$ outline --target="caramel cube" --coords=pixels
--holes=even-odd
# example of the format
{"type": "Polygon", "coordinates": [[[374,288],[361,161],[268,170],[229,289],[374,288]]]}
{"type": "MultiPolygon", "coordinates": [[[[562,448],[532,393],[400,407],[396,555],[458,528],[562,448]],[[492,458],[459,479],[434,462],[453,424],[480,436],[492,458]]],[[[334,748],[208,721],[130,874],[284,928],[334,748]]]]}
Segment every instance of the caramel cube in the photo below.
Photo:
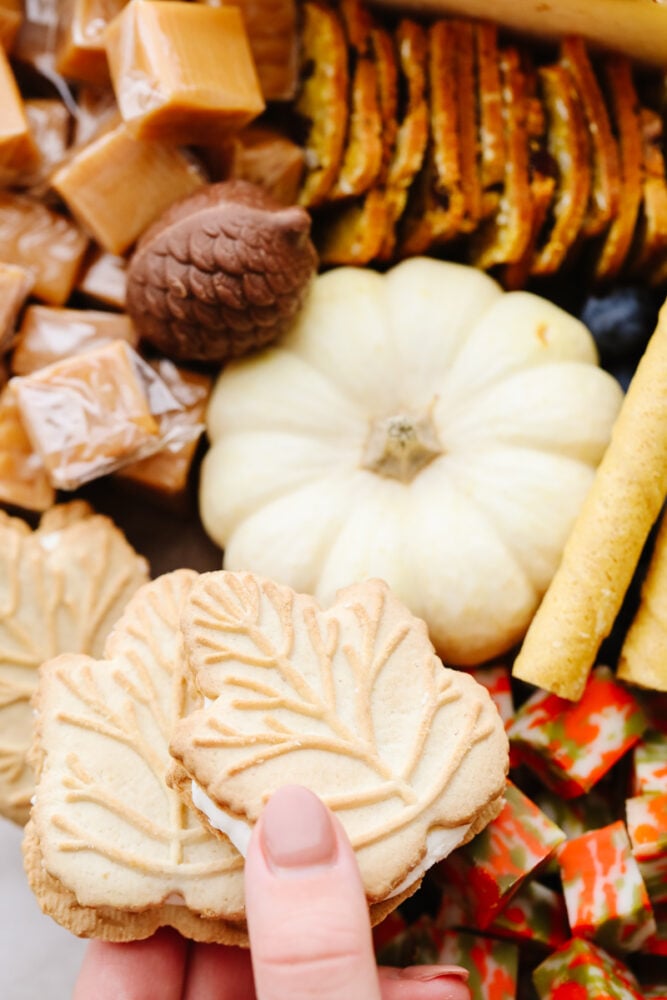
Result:
{"type": "Polygon", "coordinates": [[[22,4],[21,0],[0,0],[0,48],[2,48],[7,52],[11,50],[22,20],[22,4]]]}
{"type": "Polygon", "coordinates": [[[247,180],[261,186],[280,202],[285,205],[291,205],[297,202],[303,176],[305,163],[305,154],[302,148],[274,129],[256,126],[252,126],[243,130],[232,140],[228,176],[247,180]]]}
{"type": "Polygon", "coordinates": [[[243,126],[264,110],[264,103],[241,12],[235,7],[215,8],[177,0],[134,0],[110,23],[105,36],[111,77],[121,115],[136,136],[147,139],[164,139],[174,143],[205,145],[218,142],[222,136],[243,126]]]}
{"type": "Polygon", "coordinates": [[[78,88],[77,99],[77,114],[74,128],[73,143],[76,147],[84,146],[120,120],[118,109],[113,91],[110,86],[105,88],[83,85],[78,88]]]}
{"type": "Polygon", "coordinates": [[[29,197],[8,192],[0,192],[0,260],[23,267],[33,275],[34,283],[32,294],[51,305],[62,305],[70,295],[80,266],[89,242],[88,238],[73,221],[50,209],[45,205],[29,197]]]}
{"type": "Polygon", "coordinates": [[[68,490],[75,489],[81,484],[105,474],[159,445],[158,424],[151,413],[145,389],[136,363],[139,359],[124,341],[115,341],[107,346],[58,362],[31,374],[13,378],[10,383],[15,393],[22,420],[34,449],[41,456],[53,487],[68,490]]]}
{"type": "Polygon", "coordinates": [[[5,51],[0,46],[0,185],[12,184],[22,172],[33,167],[38,160],[38,152],[33,140],[24,104],[5,51]]]}
{"type": "Polygon", "coordinates": [[[71,116],[66,106],[61,100],[54,98],[35,98],[25,100],[25,111],[38,153],[39,161],[32,172],[26,175],[26,183],[32,186],[44,182],[53,168],[64,159],[69,143],[71,116]]]}
{"type": "Polygon", "coordinates": [[[17,318],[33,285],[34,280],[32,274],[24,268],[0,262],[0,354],[8,350],[12,343],[15,334],[17,318]]]}
{"type": "Polygon", "coordinates": [[[55,492],[49,480],[41,460],[34,451],[22,423],[16,401],[11,388],[7,387],[0,394],[0,503],[36,511],[44,511],[55,503],[55,492]]]}
{"type": "Polygon", "coordinates": [[[85,264],[80,276],[76,287],[81,294],[108,307],[121,311],[125,309],[127,280],[127,262],[124,258],[96,249],[85,264]]]}
{"type": "Polygon", "coordinates": [[[204,416],[212,386],[212,377],[178,367],[164,358],[155,364],[155,369],[182,409],[167,412],[159,418],[160,436],[167,444],[162,450],[137,462],[125,466],[119,471],[118,475],[147,490],[154,499],[165,501],[171,506],[174,500],[182,499],[187,489],[191,470],[199,439],[204,430],[204,416]]]}
{"type": "Polygon", "coordinates": [[[122,123],[107,131],[74,154],[51,178],[51,185],[65,201],[73,214],[105,250],[112,254],[121,254],[130,247],[149,224],[176,200],[192,192],[204,182],[201,171],[189,157],[178,149],[161,142],[150,142],[134,137],[122,123]]]}
{"type": "Polygon", "coordinates": [[[54,55],[63,0],[24,0],[23,8],[23,16],[13,48],[12,53],[17,59],[48,75],[54,72],[54,55]]]}
{"type": "Polygon", "coordinates": [[[109,73],[104,41],[104,33],[109,22],[118,15],[128,0],[71,0],[69,15],[62,26],[56,56],[56,67],[59,73],[66,77],[98,85],[106,84],[109,80],[109,73]]]}
{"type": "Polygon", "coordinates": [[[199,0],[210,7],[237,6],[242,13],[263,96],[268,101],[292,100],[296,93],[298,78],[298,46],[296,0],[225,0],[199,0]]]}
{"type": "Polygon", "coordinates": [[[92,310],[78,310],[32,305],[26,309],[12,356],[12,372],[18,375],[27,374],[67,358],[108,344],[115,340],[123,340],[135,348],[138,342],[138,334],[128,315],[92,310]]]}

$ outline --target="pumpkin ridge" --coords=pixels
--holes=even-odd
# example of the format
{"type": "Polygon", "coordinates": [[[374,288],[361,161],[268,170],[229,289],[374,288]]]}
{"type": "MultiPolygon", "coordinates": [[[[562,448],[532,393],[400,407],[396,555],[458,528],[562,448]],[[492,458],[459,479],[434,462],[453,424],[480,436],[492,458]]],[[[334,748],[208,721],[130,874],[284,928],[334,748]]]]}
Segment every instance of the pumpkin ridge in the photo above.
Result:
{"type": "MultiPolygon", "coordinates": [[[[320,477],[316,477],[311,482],[302,484],[294,490],[290,490],[266,503],[261,503],[253,513],[243,517],[234,527],[232,534],[236,535],[243,530],[251,530],[246,526],[255,518],[263,519],[268,511],[277,504],[286,501],[289,497],[317,484],[321,485],[323,481],[320,477]]],[[[346,512],[340,516],[338,521],[331,520],[322,531],[321,536],[323,540],[318,547],[319,561],[322,566],[326,566],[330,553],[337,542],[346,519],[346,512]]],[[[237,562],[234,558],[229,559],[229,549],[225,548],[223,563],[225,569],[235,571],[244,568],[246,562],[242,559],[237,562]]],[[[317,595],[317,584],[315,583],[309,590],[317,595]]],[[[353,490],[348,490],[348,496],[353,497],[353,490]]],[[[354,501],[350,498],[350,506],[354,501]]]]}
{"type": "MultiPolygon", "coordinates": [[[[497,514],[497,508],[492,504],[487,506],[483,501],[479,501],[479,494],[475,499],[469,498],[469,502],[484,518],[492,527],[495,534],[508,554],[513,556],[514,564],[521,569],[525,579],[541,600],[546,588],[533,578],[533,574],[523,562],[515,544],[510,543],[503,525],[498,523],[497,514]]],[[[503,446],[513,451],[534,452],[543,455],[561,465],[567,464],[581,468],[589,473],[589,478],[592,483],[594,468],[589,462],[567,455],[555,453],[549,449],[540,449],[503,442],[503,446]]],[[[479,451],[496,450],[500,440],[495,439],[492,448],[479,449],[479,451]]],[[[472,450],[467,447],[466,453],[469,458],[472,450]]],[[[452,485],[459,490],[458,484],[453,480],[452,485]]]]}
{"type": "Polygon", "coordinates": [[[501,548],[523,578],[529,589],[533,591],[537,590],[529,572],[500,531],[494,518],[479,501],[476,497],[464,492],[458,481],[449,473],[450,487],[465,500],[468,506],[477,512],[482,520],[486,521],[491,527],[501,548]]]}

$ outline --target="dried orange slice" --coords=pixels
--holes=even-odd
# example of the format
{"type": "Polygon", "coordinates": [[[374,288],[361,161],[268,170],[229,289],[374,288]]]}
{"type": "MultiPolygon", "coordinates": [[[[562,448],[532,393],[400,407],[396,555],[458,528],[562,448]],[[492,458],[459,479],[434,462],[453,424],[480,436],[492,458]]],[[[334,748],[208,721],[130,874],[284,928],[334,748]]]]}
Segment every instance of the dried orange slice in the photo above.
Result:
{"type": "Polygon", "coordinates": [[[595,265],[595,278],[600,281],[610,280],[618,275],[625,261],[631,245],[641,203],[643,172],[643,147],[638,99],[629,60],[619,55],[612,55],[604,58],[603,71],[612,113],[612,122],[619,142],[622,196],[620,200],[617,213],[607,233],[595,265]]]}
{"type": "Polygon", "coordinates": [[[339,10],[345,28],[351,65],[350,112],[345,150],[339,174],[329,194],[329,200],[333,201],[359,195],[367,191],[378,177],[381,168],[383,151],[382,122],[379,100],[376,64],[370,48],[372,20],[367,10],[361,5],[360,0],[342,0],[339,10]]]}
{"type": "Polygon", "coordinates": [[[563,40],[561,48],[561,60],[572,73],[582,103],[590,140],[592,180],[587,212],[582,228],[582,237],[593,237],[604,231],[616,214],[620,198],[620,161],[618,145],[612,131],[611,124],[603,95],[589,58],[585,41],[580,37],[568,37],[563,40]]]}
{"type": "Polygon", "coordinates": [[[343,27],[336,11],[320,3],[311,0],[303,5],[301,41],[301,74],[302,84],[295,103],[295,111],[307,122],[307,134],[305,142],[306,172],[299,200],[302,205],[312,207],[325,202],[340,170],[346,138],[348,115],[348,57],[343,27]]]}
{"type": "Polygon", "coordinates": [[[428,106],[426,96],[427,39],[426,30],[415,21],[405,18],[400,21],[395,34],[402,84],[406,94],[404,114],[399,125],[395,150],[388,170],[386,196],[388,209],[387,231],[380,254],[381,259],[388,260],[392,257],[396,243],[396,223],[403,213],[406,204],[409,187],[422,166],[428,141],[428,106]]]}
{"type": "Polygon", "coordinates": [[[487,220],[483,221],[471,238],[469,250],[471,262],[481,269],[489,269],[498,265],[514,263],[522,259],[531,238],[533,210],[530,186],[529,165],[528,105],[526,97],[526,80],[520,64],[520,57],[517,49],[509,48],[500,53],[500,68],[503,98],[502,109],[506,150],[504,185],[496,212],[487,220]]]}
{"type": "Polygon", "coordinates": [[[538,77],[542,99],[547,115],[547,150],[559,168],[557,182],[550,222],[541,236],[541,245],[537,250],[531,269],[533,275],[550,275],[560,268],[579,237],[586,214],[591,186],[591,173],[587,127],[582,106],[573,76],[565,65],[557,64],[538,68],[538,77]]]}

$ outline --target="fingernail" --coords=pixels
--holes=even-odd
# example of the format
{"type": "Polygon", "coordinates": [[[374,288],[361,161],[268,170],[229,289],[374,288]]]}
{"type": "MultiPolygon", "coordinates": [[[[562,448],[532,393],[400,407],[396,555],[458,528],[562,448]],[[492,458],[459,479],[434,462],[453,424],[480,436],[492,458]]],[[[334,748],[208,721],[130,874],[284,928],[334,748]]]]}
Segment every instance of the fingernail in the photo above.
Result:
{"type": "Polygon", "coordinates": [[[459,966],[449,965],[424,965],[422,966],[414,966],[408,967],[403,970],[403,975],[407,978],[418,981],[423,982],[440,979],[445,979],[458,978],[467,983],[469,976],[469,971],[459,966]]]}
{"type": "Polygon", "coordinates": [[[329,812],[316,795],[301,786],[286,786],[272,795],[261,817],[260,838],[266,860],[278,875],[283,869],[295,873],[300,870],[329,865],[335,861],[337,853],[337,842],[329,812]]]}

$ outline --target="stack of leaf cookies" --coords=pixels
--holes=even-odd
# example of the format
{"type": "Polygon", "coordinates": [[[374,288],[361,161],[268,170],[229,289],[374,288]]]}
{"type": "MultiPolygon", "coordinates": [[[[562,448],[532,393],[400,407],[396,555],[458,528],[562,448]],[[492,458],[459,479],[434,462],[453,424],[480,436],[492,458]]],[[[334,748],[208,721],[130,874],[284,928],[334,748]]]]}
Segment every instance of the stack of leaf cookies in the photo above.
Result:
{"type": "Polygon", "coordinates": [[[564,38],[556,51],[499,36],[497,26],[484,22],[442,18],[423,23],[409,17],[382,24],[356,0],[344,0],[336,7],[314,0],[303,5],[301,85],[295,108],[306,122],[306,169],[299,200],[315,214],[317,243],[324,265],[378,263],[429,252],[452,256],[496,273],[510,287],[521,287],[529,278],[548,276],[575,262],[595,281],[605,282],[627,274],[658,284],[667,275],[667,191],[661,118],[649,95],[650,88],[623,55],[592,55],[582,38],[564,38]]]}
{"type": "Polygon", "coordinates": [[[118,941],[146,937],[161,925],[172,925],[191,938],[244,944],[243,857],[252,827],[269,795],[284,783],[300,783],[313,788],[338,815],[355,847],[373,921],[377,922],[417,889],[427,868],[476,835],[502,810],[509,748],[502,720],[488,691],[465,673],[444,668],[435,654],[424,623],[410,614],[381,580],[346,587],[326,611],[313,598],[248,573],[216,572],[202,575],[179,569],[146,585],[134,596],[108,641],[101,660],[78,654],[59,656],[42,666],[32,759],[38,778],[24,846],[28,878],[44,910],[75,933],[118,941]]]}

